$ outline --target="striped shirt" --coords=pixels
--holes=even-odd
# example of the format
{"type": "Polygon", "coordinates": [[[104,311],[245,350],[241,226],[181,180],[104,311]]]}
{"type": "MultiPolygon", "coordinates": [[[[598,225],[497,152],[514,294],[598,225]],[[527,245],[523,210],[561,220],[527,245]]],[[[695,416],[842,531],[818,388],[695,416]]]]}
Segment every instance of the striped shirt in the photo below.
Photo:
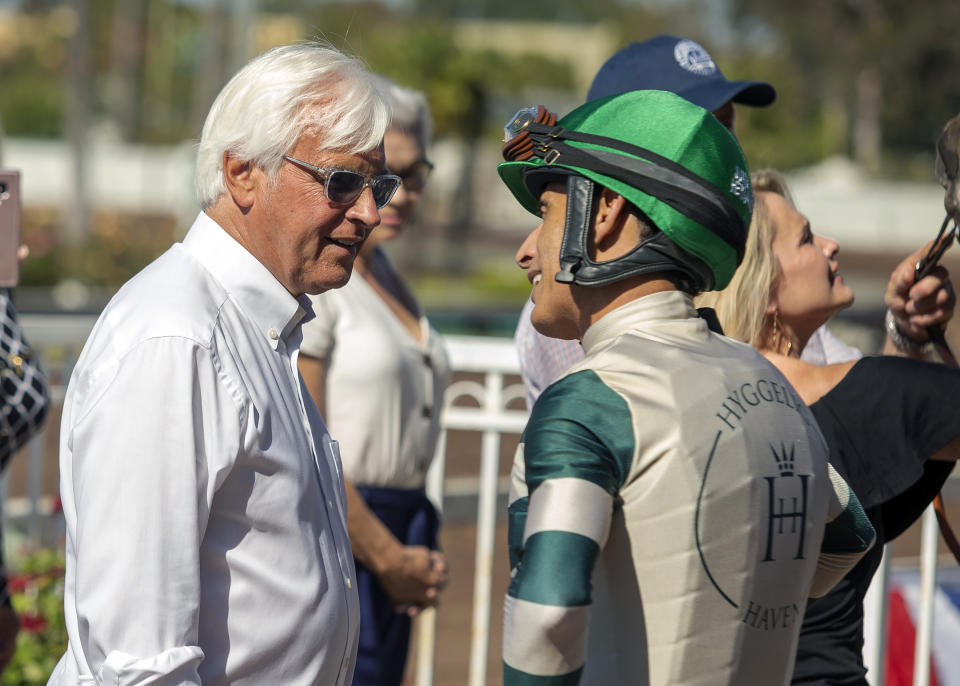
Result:
{"type": "Polygon", "coordinates": [[[831,488],[824,443],[809,411],[779,372],[749,346],[709,332],[685,294],[673,291],[640,298],[604,316],[588,330],[583,342],[587,357],[541,395],[534,407],[515,460],[511,480],[509,535],[512,579],[505,604],[504,685],[631,684],[673,686],[788,683],[803,611],[811,588],[839,578],[869,547],[873,531],[839,477],[831,488]],[[823,522],[835,521],[825,537],[823,522]]]}

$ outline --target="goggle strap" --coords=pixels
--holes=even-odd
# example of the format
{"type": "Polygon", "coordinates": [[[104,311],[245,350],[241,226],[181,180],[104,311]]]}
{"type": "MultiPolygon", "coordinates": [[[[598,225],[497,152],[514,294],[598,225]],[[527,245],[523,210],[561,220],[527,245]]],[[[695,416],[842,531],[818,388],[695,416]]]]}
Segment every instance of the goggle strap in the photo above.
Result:
{"type": "Polygon", "coordinates": [[[713,186],[710,182],[673,160],[663,156],[651,150],[616,139],[594,134],[590,134],[567,130],[561,127],[543,125],[538,123],[528,125],[526,129],[534,140],[544,146],[549,146],[551,140],[566,140],[591,144],[622,151],[649,161],[671,170],[696,182],[713,186]]]}
{"type": "MultiPolygon", "coordinates": [[[[539,145],[538,149],[526,158],[533,156],[544,157],[549,154],[548,149],[555,149],[562,144],[560,140],[569,140],[603,146],[631,154],[669,170],[689,180],[691,184],[673,183],[708,198],[715,198],[719,206],[716,210],[723,213],[736,226],[742,224],[742,220],[721,190],[709,181],[676,162],[648,149],[609,137],[566,130],[561,127],[532,123],[523,131],[539,145]],[[699,192],[698,186],[714,192],[705,194],[699,192]]],[[[591,150],[595,155],[602,155],[614,163],[614,167],[626,166],[622,156],[603,151],[591,150]]],[[[550,164],[558,164],[558,158],[553,155],[550,164]]],[[[737,230],[733,233],[735,243],[740,243],[735,237],[741,232],[737,230]]],[[[563,146],[569,150],[584,150],[570,146],[563,146]]],[[[729,237],[721,236],[726,242],[730,243],[729,237]]],[[[691,216],[699,223],[705,223],[691,216]]]]}
{"type": "Polygon", "coordinates": [[[725,196],[712,184],[697,176],[693,179],[652,163],[601,150],[585,150],[556,141],[540,154],[550,154],[552,164],[586,168],[624,182],[660,200],[677,211],[704,226],[709,228],[737,252],[738,260],[742,259],[744,226],[742,220],[725,196]]]}
{"type": "MultiPolygon", "coordinates": [[[[671,170],[637,161],[642,167],[628,160],[627,182],[662,200],[680,213],[709,228],[738,253],[738,260],[742,258],[746,228],[742,219],[729,201],[716,187],[702,179],[694,180],[673,174],[671,170]],[[643,189],[646,182],[653,192],[643,189]]],[[[620,165],[623,156],[601,151],[587,155],[601,158],[607,157],[611,170],[616,170],[620,165]]]]}
{"type": "Polygon", "coordinates": [[[533,154],[533,142],[528,131],[523,131],[503,145],[502,154],[505,160],[510,161],[522,161],[530,158],[533,154]]]}

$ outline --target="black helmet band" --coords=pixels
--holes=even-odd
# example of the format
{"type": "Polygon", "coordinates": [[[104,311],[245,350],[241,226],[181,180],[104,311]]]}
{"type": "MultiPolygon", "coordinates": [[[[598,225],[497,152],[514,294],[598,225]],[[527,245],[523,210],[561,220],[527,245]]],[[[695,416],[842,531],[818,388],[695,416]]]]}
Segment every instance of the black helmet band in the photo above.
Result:
{"type": "MultiPolygon", "coordinates": [[[[720,189],[677,163],[649,150],[607,137],[568,131],[560,127],[531,123],[512,143],[511,147],[522,155],[513,159],[541,158],[549,165],[563,165],[588,169],[623,182],[662,201],[678,212],[707,228],[736,251],[738,262],[743,258],[746,227],[732,204],[720,189]],[[603,150],[578,148],[564,143],[563,139],[600,145],[643,157],[638,159],[603,150]]],[[[504,156],[508,152],[505,145],[504,156]]]]}

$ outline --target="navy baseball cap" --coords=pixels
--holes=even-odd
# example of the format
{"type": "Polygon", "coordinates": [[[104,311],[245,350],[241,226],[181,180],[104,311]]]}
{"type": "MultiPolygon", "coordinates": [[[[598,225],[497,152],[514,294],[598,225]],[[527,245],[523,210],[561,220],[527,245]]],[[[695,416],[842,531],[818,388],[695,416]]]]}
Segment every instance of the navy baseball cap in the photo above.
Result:
{"type": "Polygon", "coordinates": [[[771,84],[757,81],[728,81],[707,51],[695,41],[670,35],[660,35],[643,42],[635,42],[616,53],[605,62],[596,75],[588,93],[588,101],[606,96],[638,90],[660,90],[672,92],[709,111],[715,111],[729,101],[749,106],[767,106],[774,102],[777,93],[771,84]]]}

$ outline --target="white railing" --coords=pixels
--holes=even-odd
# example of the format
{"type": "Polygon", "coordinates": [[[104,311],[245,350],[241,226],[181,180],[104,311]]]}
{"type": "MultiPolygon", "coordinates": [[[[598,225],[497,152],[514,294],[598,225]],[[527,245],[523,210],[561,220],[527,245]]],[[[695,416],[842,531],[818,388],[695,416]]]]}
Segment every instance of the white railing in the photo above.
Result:
{"type": "MultiPolygon", "coordinates": [[[[506,409],[512,401],[525,398],[522,384],[504,385],[504,375],[519,373],[519,362],[512,341],[505,339],[459,336],[447,336],[446,341],[454,372],[484,373],[484,382],[456,381],[446,391],[441,421],[443,429],[434,462],[428,475],[427,493],[441,508],[446,452],[446,435],[449,430],[481,431],[481,459],[479,479],[477,517],[477,536],[474,581],[474,594],[468,686],[483,686],[486,682],[486,672],[490,630],[492,575],[495,527],[497,516],[496,506],[499,487],[500,438],[504,434],[520,434],[527,421],[527,410],[506,409]],[[466,407],[457,404],[464,399],[470,399],[479,405],[466,407]]],[[[420,622],[419,631],[417,686],[430,686],[433,682],[433,657],[435,612],[431,610],[420,622]]]]}
{"type": "MultiPolygon", "coordinates": [[[[489,651],[493,554],[497,506],[501,436],[521,433],[526,421],[527,411],[507,406],[522,407],[523,389],[520,383],[505,384],[506,377],[519,373],[519,362],[511,339],[463,336],[445,336],[454,373],[482,374],[483,381],[457,380],[446,391],[442,420],[443,430],[437,448],[437,456],[428,476],[427,491],[439,508],[443,506],[446,436],[449,429],[480,432],[481,456],[477,490],[477,531],[470,658],[468,686],[484,686],[487,682],[486,668],[489,651]]],[[[64,388],[81,347],[96,319],[88,315],[23,315],[21,321],[27,337],[39,354],[50,381],[53,405],[62,403],[64,388]]],[[[921,556],[921,611],[917,621],[915,654],[924,658],[915,660],[914,686],[928,686],[938,545],[935,515],[931,508],[924,514],[921,556]]],[[[43,433],[28,447],[29,460],[26,495],[6,501],[4,517],[26,520],[25,534],[31,542],[39,542],[42,518],[49,518],[52,494],[41,493],[44,471],[43,433]]],[[[866,600],[866,629],[865,662],[870,669],[870,681],[877,686],[883,683],[883,656],[885,647],[887,554],[866,600]]],[[[433,686],[436,610],[428,610],[419,619],[416,686],[433,686]]],[[[56,432],[58,427],[48,425],[43,432],[56,432]]]]}
{"type": "MultiPolygon", "coordinates": [[[[924,512],[921,521],[921,542],[919,560],[919,590],[915,626],[914,662],[912,685],[917,686],[929,686],[932,680],[930,658],[933,647],[935,614],[934,609],[937,593],[937,579],[940,539],[936,514],[931,504],[924,512]]],[[[883,558],[865,598],[865,621],[864,664],[868,669],[868,681],[875,686],[882,686],[885,682],[885,654],[887,622],[888,585],[890,574],[890,545],[884,551],[883,558]]]]}

